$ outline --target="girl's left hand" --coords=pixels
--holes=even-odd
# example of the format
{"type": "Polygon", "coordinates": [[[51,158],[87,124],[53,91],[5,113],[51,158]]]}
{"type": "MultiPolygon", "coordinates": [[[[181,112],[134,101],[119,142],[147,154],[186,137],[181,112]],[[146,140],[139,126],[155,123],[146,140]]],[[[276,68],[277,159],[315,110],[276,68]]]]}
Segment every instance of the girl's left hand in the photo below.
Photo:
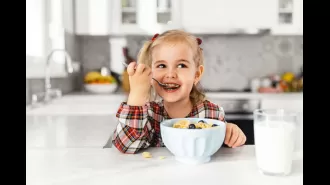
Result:
{"type": "Polygon", "coordinates": [[[242,131],[236,124],[230,123],[226,123],[226,134],[224,143],[230,147],[234,148],[245,144],[246,140],[246,136],[245,135],[242,131]]]}

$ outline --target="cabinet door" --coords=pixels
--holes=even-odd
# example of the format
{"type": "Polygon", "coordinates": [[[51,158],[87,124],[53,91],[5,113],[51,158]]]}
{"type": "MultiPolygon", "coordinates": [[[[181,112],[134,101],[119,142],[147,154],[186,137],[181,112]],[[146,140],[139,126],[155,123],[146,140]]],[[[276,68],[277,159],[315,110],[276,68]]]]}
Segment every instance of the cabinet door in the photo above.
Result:
{"type": "Polygon", "coordinates": [[[277,20],[275,26],[274,24],[273,33],[275,35],[302,35],[303,33],[303,0],[278,0],[277,9],[278,7],[277,20]]]}
{"type": "Polygon", "coordinates": [[[193,0],[183,0],[182,3],[182,15],[181,13],[183,27],[189,31],[196,33],[226,33],[227,29],[229,31],[237,29],[271,28],[274,25],[276,17],[276,7],[275,5],[277,0],[248,0],[250,1],[242,0],[205,0],[201,1],[193,0]]]}
{"type": "Polygon", "coordinates": [[[138,35],[152,35],[156,33],[160,33],[166,30],[176,28],[180,28],[180,1],[174,0],[152,0],[154,1],[146,0],[112,0],[112,8],[111,10],[112,20],[110,23],[111,33],[117,35],[125,35],[129,34],[138,35]]]}
{"type": "Polygon", "coordinates": [[[221,28],[229,24],[227,15],[228,15],[229,8],[225,8],[229,1],[223,0],[205,0],[201,1],[193,0],[182,0],[182,11],[181,15],[182,25],[184,29],[190,32],[197,33],[202,33],[207,31],[211,32],[217,28],[221,28]]]}
{"type": "Polygon", "coordinates": [[[110,10],[111,6],[111,1],[105,0],[75,0],[75,31],[77,35],[109,35],[110,32],[109,27],[109,21],[111,18],[110,10]]]}

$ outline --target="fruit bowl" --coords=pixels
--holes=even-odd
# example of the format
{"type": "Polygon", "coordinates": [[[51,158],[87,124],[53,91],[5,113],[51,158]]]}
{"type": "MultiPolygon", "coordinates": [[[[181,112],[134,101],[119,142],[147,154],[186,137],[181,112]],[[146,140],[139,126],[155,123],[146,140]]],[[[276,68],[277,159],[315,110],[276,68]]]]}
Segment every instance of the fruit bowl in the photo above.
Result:
{"type": "Polygon", "coordinates": [[[84,86],[86,91],[91,93],[98,94],[107,94],[112,93],[116,90],[117,86],[117,84],[113,83],[112,84],[108,84],[104,83],[105,84],[98,83],[100,84],[85,84],[84,86]]]}
{"type": "Polygon", "coordinates": [[[199,118],[177,118],[163,121],[160,125],[161,132],[161,136],[164,143],[168,150],[174,155],[176,160],[182,163],[189,164],[200,164],[209,162],[211,160],[211,156],[218,151],[223,144],[225,137],[226,130],[226,126],[224,122],[218,120],[199,118]],[[201,120],[206,123],[211,124],[215,124],[216,126],[208,128],[197,129],[196,127],[191,127],[190,123],[197,123],[201,120]],[[174,124],[181,120],[185,120],[189,122],[188,128],[173,128],[174,124]]]}
{"type": "Polygon", "coordinates": [[[118,84],[114,76],[110,75],[103,75],[99,72],[95,71],[91,71],[86,74],[84,78],[85,85],[84,86],[86,91],[91,93],[98,94],[106,94],[113,93],[117,88],[118,84]]]}

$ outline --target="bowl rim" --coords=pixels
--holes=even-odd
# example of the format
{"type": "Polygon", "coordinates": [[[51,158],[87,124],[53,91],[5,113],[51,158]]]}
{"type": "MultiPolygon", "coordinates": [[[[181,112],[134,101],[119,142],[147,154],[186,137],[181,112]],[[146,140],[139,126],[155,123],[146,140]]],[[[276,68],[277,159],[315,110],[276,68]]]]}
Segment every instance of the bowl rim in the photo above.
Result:
{"type": "Polygon", "coordinates": [[[189,120],[199,120],[197,119],[204,120],[213,121],[221,124],[225,126],[226,124],[225,122],[220,120],[207,118],[171,118],[173,119],[168,119],[161,122],[160,121],[160,126],[163,128],[169,129],[180,130],[187,130],[196,132],[197,131],[202,131],[214,129],[220,129],[223,127],[220,125],[217,127],[213,127],[201,129],[182,129],[174,128],[170,126],[165,125],[166,122],[170,122],[174,121],[178,120],[177,121],[186,119],[189,120]]]}

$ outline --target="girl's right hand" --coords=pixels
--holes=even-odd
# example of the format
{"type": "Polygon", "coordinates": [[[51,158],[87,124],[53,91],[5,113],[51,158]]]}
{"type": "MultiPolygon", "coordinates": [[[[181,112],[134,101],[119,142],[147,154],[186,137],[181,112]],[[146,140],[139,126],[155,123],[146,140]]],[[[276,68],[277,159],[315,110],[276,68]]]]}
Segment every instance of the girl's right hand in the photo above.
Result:
{"type": "Polygon", "coordinates": [[[127,103],[130,105],[140,106],[145,104],[148,100],[149,98],[149,94],[151,86],[151,71],[150,67],[149,67],[144,64],[138,64],[137,66],[136,62],[132,62],[128,65],[127,70],[127,72],[129,76],[130,90],[129,98],[127,103]]]}

